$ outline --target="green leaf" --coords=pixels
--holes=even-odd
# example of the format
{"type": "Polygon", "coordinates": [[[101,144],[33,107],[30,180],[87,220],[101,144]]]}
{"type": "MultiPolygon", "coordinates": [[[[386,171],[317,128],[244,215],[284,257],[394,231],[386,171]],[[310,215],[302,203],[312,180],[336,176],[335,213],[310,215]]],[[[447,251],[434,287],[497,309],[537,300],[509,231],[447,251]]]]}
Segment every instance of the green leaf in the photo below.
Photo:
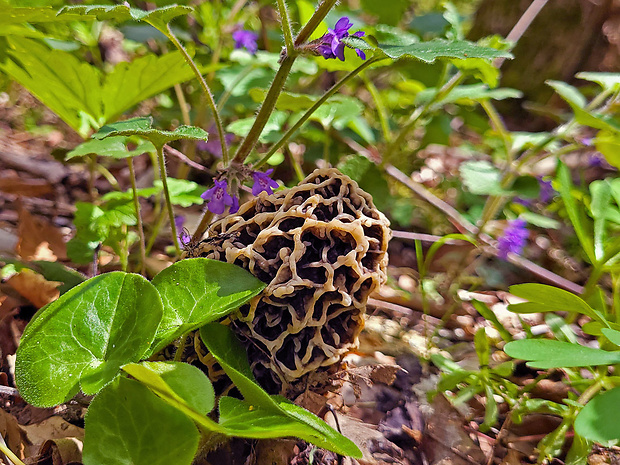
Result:
{"type": "MultiPolygon", "coordinates": [[[[308,95],[304,94],[298,94],[287,92],[281,92],[276,103],[276,109],[283,111],[292,111],[296,112],[305,110],[311,107],[315,103],[315,99],[308,95]]],[[[258,103],[262,103],[265,99],[267,92],[265,89],[254,88],[249,91],[250,98],[258,103]]]]}
{"type": "Polygon", "coordinates": [[[522,198],[530,199],[534,199],[539,197],[540,193],[540,185],[536,177],[527,175],[522,175],[517,177],[510,188],[510,191],[522,198]]]}
{"type": "Polygon", "coordinates": [[[153,119],[150,117],[140,117],[109,124],[104,126],[96,133],[91,136],[95,139],[103,139],[108,137],[121,136],[137,136],[142,137],[150,141],[155,147],[162,147],[167,143],[180,139],[201,140],[207,141],[208,137],[208,133],[201,128],[190,126],[181,126],[173,131],[165,131],[152,128],[153,119]]]}
{"type": "Polygon", "coordinates": [[[609,339],[609,341],[616,345],[620,346],[620,331],[615,330],[610,328],[602,328],[601,331],[603,335],[609,339]]]}
{"type": "Polygon", "coordinates": [[[207,415],[215,407],[215,396],[212,384],[207,376],[198,368],[187,363],[168,361],[166,362],[151,362],[131,363],[122,367],[123,370],[146,386],[157,395],[163,398],[171,405],[181,409],[187,406],[203,416],[207,415]]]}
{"type": "Polygon", "coordinates": [[[89,16],[97,19],[101,21],[110,20],[118,22],[131,21],[145,21],[165,34],[166,32],[166,24],[179,16],[183,16],[193,11],[190,6],[170,5],[148,11],[141,10],[124,5],[118,5],[114,6],[106,5],[74,5],[63,7],[58,14],[60,16],[64,14],[79,14],[89,16]]]}
{"type": "Polygon", "coordinates": [[[528,223],[541,228],[548,229],[559,229],[561,225],[560,222],[552,218],[531,212],[523,212],[518,216],[523,219],[528,223]]]}
{"type": "Polygon", "coordinates": [[[155,152],[155,147],[149,142],[145,141],[141,141],[134,150],[129,150],[126,145],[128,141],[126,137],[111,137],[102,140],[92,139],[85,142],[79,145],[65,156],[66,160],[81,156],[85,156],[91,154],[119,159],[127,158],[137,156],[147,152],[155,152]]]}
{"type": "Polygon", "coordinates": [[[485,303],[475,300],[474,299],[471,303],[478,312],[488,321],[492,323],[494,328],[500,333],[500,335],[505,342],[509,342],[513,339],[510,333],[499,320],[495,314],[485,303]]]}
{"type": "Polygon", "coordinates": [[[575,344],[577,343],[577,337],[574,332],[564,318],[555,313],[549,312],[545,314],[544,319],[545,322],[554,335],[558,340],[563,341],[569,342],[575,344]]]}
{"type": "Polygon", "coordinates": [[[24,87],[81,135],[85,136],[89,131],[91,126],[102,124],[101,73],[97,68],[81,61],[72,54],[58,50],[51,50],[46,46],[34,40],[24,38],[8,37],[7,59],[0,64],[0,69],[24,87]]]}
{"type": "Polygon", "coordinates": [[[155,288],[145,279],[138,275],[119,272],[111,272],[92,278],[77,286],[40,310],[25,329],[17,352],[16,379],[21,395],[30,403],[37,406],[48,407],[59,404],[76,394],[80,386],[85,394],[94,394],[115,377],[122,365],[140,359],[151,344],[163,313],[161,300],[155,288]]]}
{"type": "Polygon", "coordinates": [[[527,303],[512,304],[508,306],[509,310],[516,313],[531,313],[555,311],[560,311],[577,312],[598,321],[605,321],[601,314],[591,307],[581,298],[565,290],[552,286],[535,283],[528,283],[526,284],[514,285],[509,287],[509,291],[515,296],[531,301],[527,303]]]}
{"type": "Polygon", "coordinates": [[[102,390],[91,402],[86,416],[83,461],[85,465],[170,465],[190,465],[197,451],[200,435],[194,423],[185,415],[159,398],[146,387],[134,380],[118,377],[115,381],[102,390]]]}
{"type": "Polygon", "coordinates": [[[26,23],[55,22],[77,21],[83,19],[78,15],[66,15],[61,18],[57,18],[57,11],[52,7],[17,7],[7,4],[0,4],[2,8],[2,15],[0,15],[0,25],[4,31],[7,25],[26,23]]]}
{"type": "Polygon", "coordinates": [[[476,353],[478,357],[480,366],[483,367],[488,365],[490,352],[489,351],[489,345],[485,329],[484,327],[480,327],[475,334],[474,341],[476,353]]]}
{"type": "Polygon", "coordinates": [[[236,265],[203,258],[194,258],[182,260],[170,266],[155,276],[152,282],[162,298],[164,311],[162,320],[152,345],[151,353],[159,351],[173,340],[190,331],[217,320],[235,310],[262,291],[266,285],[246,271],[236,265]]]}
{"type": "Polygon", "coordinates": [[[407,0],[392,0],[389,2],[382,2],[374,0],[361,0],[362,8],[365,13],[376,16],[380,23],[386,24],[394,26],[398,24],[402,20],[407,8],[411,6],[410,2],[407,0]]]}
{"type": "Polygon", "coordinates": [[[567,166],[559,161],[557,179],[559,183],[559,191],[576,234],[586,255],[590,259],[591,263],[595,263],[594,247],[591,239],[592,233],[586,229],[586,220],[582,209],[578,209],[575,199],[572,193],[573,186],[570,172],[567,166]]]}
{"type": "Polygon", "coordinates": [[[240,435],[238,431],[230,430],[234,427],[242,429],[247,437],[267,437],[259,430],[266,429],[268,434],[272,426],[277,432],[277,436],[294,436],[340,454],[359,458],[362,454],[355,444],[330,427],[317,417],[304,409],[279,396],[270,396],[256,383],[247,359],[247,355],[231,329],[215,322],[202,327],[199,334],[209,351],[223,368],[244,397],[246,402],[224,401],[224,410],[221,422],[232,433],[240,435]],[[253,423],[257,428],[248,429],[249,416],[257,419],[253,423]],[[255,408],[261,415],[251,413],[255,408]],[[276,418],[282,416],[282,421],[276,418]],[[285,421],[289,421],[286,428],[285,421]]]}
{"type": "Polygon", "coordinates": [[[310,120],[318,121],[324,127],[332,127],[338,130],[342,130],[347,124],[362,113],[364,109],[363,103],[359,100],[353,97],[345,96],[335,96],[327,102],[322,105],[310,116],[310,120]]]}
{"type": "MultiPolygon", "coordinates": [[[[492,60],[496,58],[512,58],[512,54],[506,51],[498,50],[493,48],[481,46],[466,40],[455,40],[449,41],[442,39],[435,39],[425,42],[416,42],[403,45],[378,44],[377,49],[388,57],[396,60],[403,58],[414,58],[428,63],[432,63],[439,58],[456,58],[460,59],[475,58],[479,58],[487,60],[492,60]]],[[[346,41],[356,48],[361,48],[358,41],[350,40],[346,41]]]]}
{"type": "Polygon", "coordinates": [[[590,206],[590,210],[594,219],[594,235],[593,239],[594,245],[594,253],[596,260],[602,259],[604,255],[607,235],[606,234],[606,226],[607,212],[610,207],[611,197],[611,185],[605,180],[596,180],[590,183],[589,187],[592,200],[590,206]]]}
{"type": "MultiPolygon", "coordinates": [[[[171,203],[185,208],[194,205],[200,205],[204,203],[204,199],[199,196],[205,192],[206,188],[192,181],[181,179],[172,178],[168,177],[168,185],[171,203]]],[[[154,185],[155,193],[162,191],[162,184],[160,180],[155,180],[154,185]]],[[[149,196],[154,194],[149,192],[149,196]]]]}
{"type": "Polygon", "coordinates": [[[616,133],[620,132],[620,123],[615,119],[609,116],[592,111],[587,111],[573,104],[571,105],[575,115],[575,119],[578,123],[598,129],[609,131],[616,133]]]}
{"type": "Polygon", "coordinates": [[[564,82],[552,80],[547,80],[546,84],[553,88],[565,101],[580,108],[584,108],[587,102],[585,97],[580,93],[578,89],[564,82]]]}
{"type": "Polygon", "coordinates": [[[604,444],[614,441],[620,440],[620,419],[618,415],[618,405],[620,405],[620,386],[601,394],[597,395],[587,403],[577,416],[574,425],[576,433],[587,439],[604,444]]]}
{"type": "Polygon", "coordinates": [[[496,195],[502,193],[501,184],[501,172],[487,161],[468,161],[461,164],[459,169],[464,184],[472,194],[483,195],[496,195]]]}
{"type": "Polygon", "coordinates": [[[581,72],[576,74],[577,78],[589,81],[594,82],[600,85],[603,89],[615,91],[620,90],[620,73],[592,72],[581,72]]]}
{"type": "Polygon", "coordinates": [[[620,169],[620,133],[606,130],[599,131],[594,139],[595,148],[604,155],[608,163],[616,168],[620,169]]]}
{"type": "MultiPolygon", "coordinates": [[[[458,103],[456,104],[472,105],[482,100],[500,100],[512,98],[519,98],[523,95],[520,91],[509,88],[489,89],[485,84],[472,84],[468,85],[457,86],[440,100],[437,101],[437,104],[458,103]]],[[[438,88],[431,87],[418,92],[415,99],[417,105],[425,104],[432,101],[438,91],[438,88]]]]}
{"type": "MultiPolygon", "coordinates": [[[[288,115],[284,112],[278,111],[274,111],[270,116],[259,138],[259,142],[275,142],[279,136],[281,130],[288,118],[288,115]]],[[[238,136],[246,137],[254,123],[255,118],[253,117],[236,120],[227,126],[226,130],[238,136]]]]}
{"type": "Polygon", "coordinates": [[[527,365],[534,368],[547,369],[554,368],[583,367],[601,365],[612,365],[620,362],[620,352],[611,352],[587,347],[572,343],[550,340],[519,340],[508,343],[504,348],[504,352],[515,359],[520,359],[528,361],[527,365]]]}

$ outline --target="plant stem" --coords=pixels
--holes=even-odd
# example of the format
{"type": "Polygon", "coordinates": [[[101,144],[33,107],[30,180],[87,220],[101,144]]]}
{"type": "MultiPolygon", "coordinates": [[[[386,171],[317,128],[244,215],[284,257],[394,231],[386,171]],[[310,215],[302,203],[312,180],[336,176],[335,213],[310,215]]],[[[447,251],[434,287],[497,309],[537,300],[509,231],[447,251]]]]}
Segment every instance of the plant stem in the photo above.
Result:
{"type": "Polygon", "coordinates": [[[287,9],[286,7],[285,0],[277,0],[278,8],[282,25],[283,33],[285,41],[287,56],[293,56],[295,52],[293,36],[287,9]]]}
{"type": "Polygon", "coordinates": [[[96,164],[96,170],[104,177],[105,177],[109,184],[116,190],[120,191],[121,189],[119,183],[111,172],[101,164],[96,164]]]}
{"type": "Polygon", "coordinates": [[[313,106],[307,110],[297,122],[283,135],[279,141],[274,144],[271,148],[261,159],[258,163],[253,166],[257,169],[264,165],[271,156],[289,140],[292,135],[303,125],[316,110],[345,84],[355,76],[372,64],[385,58],[371,58],[363,63],[354,70],[350,72],[325,93],[321,98],[317,100],[313,106]]]}
{"type": "Polygon", "coordinates": [[[180,257],[181,252],[175,224],[173,207],[171,202],[167,179],[166,169],[163,151],[163,146],[157,146],[157,154],[159,163],[161,180],[164,193],[164,196],[168,213],[170,225],[172,231],[173,241],[175,247],[176,255],[180,257]]]}
{"type": "Polygon", "coordinates": [[[136,215],[140,246],[141,260],[140,273],[145,276],[146,255],[144,230],[140,211],[139,201],[137,193],[135,170],[134,169],[133,158],[128,158],[127,160],[132,188],[134,208],[136,215]]]}
{"type": "Polygon", "coordinates": [[[318,7],[313,15],[304,26],[297,36],[295,40],[295,47],[300,45],[310,38],[310,37],[326,16],[331,9],[337,2],[337,0],[324,0],[318,7]]]}
{"type": "Polygon", "coordinates": [[[373,83],[364,73],[360,73],[360,77],[371,95],[376,107],[385,143],[389,144],[391,137],[388,118],[386,109],[376,87],[373,83]]]}
{"type": "Polygon", "coordinates": [[[286,56],[282,62],[271,85],[263,103],[248,134],[239,147],[232,161],[233,163],[242,164],[254,147],[259,138],[262,131],[274,109],[278,98],[283,88],[294,62],[295,57],[286,56]]]}
{"type": "Polygon", "coordinates": [[[212,111],[222,147],[222,158],[225,165],[228,165],[228,150],[225,142],[223,125],[212,93],[208,85],[197,66],[187,51],[173,33],[169,24],[167,24],[167,36],[175,46],[183,55],[186,61],[189,65],[197,78],[207,99],[207,102],[212,111]]]}
{"type": "Polygon", "coordinates": [[[206,209],[197,228],[192,237],[192,242],[198,242],[206,230],[208,226],[211,222],[214,216],[212,212],[206,209]]]}
{"type": "Polygon", "coordinates": [[[488,99],[483,99],[480,103],[482,107],[487,114],[496,131],[500,134],[504,144],[506,152],[506,163],[509,168],[513,158],[512,143],[509,132],[505,126],[500,116],[494,107],[488,99]]]}
{"type": "Polygon", "coordinates": [[[0,443],[0,452],[1,452],[5,455],[7,459],[14,463],[14,465],[25,465],[6,445],[3,439],[0,443]]]}

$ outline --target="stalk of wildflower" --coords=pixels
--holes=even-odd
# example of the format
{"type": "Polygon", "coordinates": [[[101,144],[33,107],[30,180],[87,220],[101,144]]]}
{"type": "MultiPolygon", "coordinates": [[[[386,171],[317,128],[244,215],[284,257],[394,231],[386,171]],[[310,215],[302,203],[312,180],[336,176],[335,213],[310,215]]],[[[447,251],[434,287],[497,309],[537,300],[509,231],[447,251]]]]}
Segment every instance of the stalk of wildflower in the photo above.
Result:
{"type": "Polygon", "coordinates": [[[509,222],[508,226],[504,231],[503,235],[498,238],[498,257],[504,260],[508,259],[508,253],[514,253],[520,256],[526,243],[529,233],[526,227],[526,221],[520,218],[518,218],[509,222]]]}

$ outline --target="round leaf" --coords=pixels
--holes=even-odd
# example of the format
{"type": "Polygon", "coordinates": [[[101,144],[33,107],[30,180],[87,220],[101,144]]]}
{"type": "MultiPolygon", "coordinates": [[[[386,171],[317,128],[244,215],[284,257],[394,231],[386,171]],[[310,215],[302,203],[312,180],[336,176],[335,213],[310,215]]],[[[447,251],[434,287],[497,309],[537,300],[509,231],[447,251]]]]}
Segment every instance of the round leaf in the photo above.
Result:
{"type": "Polygon", "coordinates": [[[620,403],[620,386],[598,395],[588,402],[578,415],[574,423],[574,427],[577,434],[587,439],[604,444],[612,441],[616,441],[620,440],[620,422],[617,410],[620,403]]]}
{"type": "Polygon", "coordinates": [[[215,321],[231,312],[262,291],[266,285],[239,266],[204,258],[181,260],[159,273],[152,282],[160,293],[164,306],[164,314],[152,348],[153,353],[165,347],[169,342],[191,330],[197,329],[207,323],[215,321]]]}
{"type": "Polygon", "coordinates": [[[31,404],[44,407],[60,404],[75,394],[81,385],[83,391],[88,394],[96,393],[116,376],[120,367],[127,363],[140,360],[152,341],[163,313],[161,300],[155,288],[145,279],[138,275],[119,272],[112,272],[92,278],[75,287],[42,309],[25,329],[17,352],[16,381],[21,394],[31,404]]]}
{"type": "Polygon", "coordinates": [[[190,465],[198,448],[199,434],[195,425],[187,416],[162,400],[137,381],[119,377],[99,393],[91,403],[85,421],[85,432],[83,461],[84,465],[170,465],[190,465]]]}

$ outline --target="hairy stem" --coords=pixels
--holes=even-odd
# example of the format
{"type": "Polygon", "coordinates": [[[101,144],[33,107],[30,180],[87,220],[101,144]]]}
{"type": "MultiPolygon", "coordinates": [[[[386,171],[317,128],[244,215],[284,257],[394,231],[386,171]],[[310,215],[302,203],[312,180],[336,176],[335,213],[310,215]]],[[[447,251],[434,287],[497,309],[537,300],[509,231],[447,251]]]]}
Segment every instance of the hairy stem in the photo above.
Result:
{"type": "Polygon", "coordinates": [[[181,252],[174,219],[174,212],[170,197],[170,195],[167,180],[166,167],[163,152],[163,146],[157,146],[157,153],[160,169],[160,173],[168,215],[173,238],[173,242],[175,247],[176,255],[180,257],[181,252]]]}
{"type": "Polygon", "coordinates": [[[293,56],[295,52],[293,36],[287,9],[286,7],[285,0],[277,0],[278,8],[281,21],[282,25],[283,33],[285,41],[287,56],[293,56]]]}
{"type": "Polygon", "coordinates": [[[140,210],[138,195],[137,194],[136,179],[134,167],[133,158],[127,158],[133,196],[134,207],[137,219],[137,224],[139,237],[141,258],[140,273],[145,277],[146,255],[146,249],[145,238],[140,210]]]}
{"type": "Polygon", "coordinates": [[[295,45],[298,46],[308,40],[312,34],[320,24],[329,12],[337,2],[337,0],[324,0],[318,7],[313,15],[304,26],[297,36],[295,40],[295,45]]]}

